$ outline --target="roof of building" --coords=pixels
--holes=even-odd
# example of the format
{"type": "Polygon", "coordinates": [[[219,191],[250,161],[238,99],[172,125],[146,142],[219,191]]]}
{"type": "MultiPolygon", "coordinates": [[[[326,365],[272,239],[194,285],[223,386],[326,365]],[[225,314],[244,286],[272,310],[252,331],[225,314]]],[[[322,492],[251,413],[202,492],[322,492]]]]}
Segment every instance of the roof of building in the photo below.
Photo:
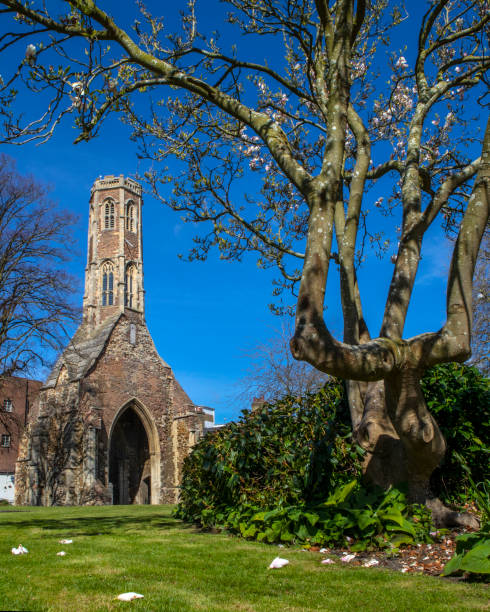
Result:
{"type": "Polygon", "coordinates": [[[63,366],[67,367],[69,380],[75,381],[84,377],[97,360],[102,352],[112,332],[122,313],[118,313],[112,317],[107,318],[104,322],[94,328],[88,325],[82,323],[67,347],[55,364],[45,384],[45,388],[52,388],[56,385],[60,372],[63,366]]]}
{"type": "MultiPolygon", "coordinates": [[[[56,386],[61,369],[65,366],[67,369],[68,379],[71,381],[76,381],[83,378],[95,364],[101,355],[117,323],[123,315],[123,313],[118,313],[109,317],[96,327],[90,326],[84,323],[81,324],[67,347],[57,361],[46,381],[44,388],[52,388],[56,386]]],[[[188,401],[193,405],[192,402],[174,377],[177,387],[177,392],[184,394],[188,401]]],[[[159,356],[163,366],[169,368],[170,366],[159,356]]]]}

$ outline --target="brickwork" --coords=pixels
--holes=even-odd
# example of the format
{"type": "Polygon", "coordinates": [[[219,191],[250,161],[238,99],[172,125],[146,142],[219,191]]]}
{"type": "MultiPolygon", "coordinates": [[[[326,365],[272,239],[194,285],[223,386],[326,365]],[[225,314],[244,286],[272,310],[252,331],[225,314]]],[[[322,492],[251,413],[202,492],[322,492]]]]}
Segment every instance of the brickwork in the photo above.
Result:
{"type": "Polygon", "coordinates": [[[82,324],[50,375],[39,395],[39,407],[35,418],[30,421],[20,449],[16,474],[16,504],[168,503],[176,501],[183,460],[192,446],[203,433],[205,421],[210,417],[199,407],[194,405],[177,381],[171,369],[158,355],[144,319],[143,264],[141,257],[141,187],[123,177],[106,177],[94,183],[90,203],[88,254],[82,324]],[[107,300],[108,282],[103,277],[107,260],[112,264],[112,300],[107,300]],[[133,267],[133,300],[130,308],[124,305],[130,290],[127,273],[128,265],[133,267]]]}
{"type": "Polygon", "coordinates": [[[43,382],[17,377],[0,378],[0,473],[14,474],[20,439],[24,429],[29,410],[31,410],[43,382]]]}

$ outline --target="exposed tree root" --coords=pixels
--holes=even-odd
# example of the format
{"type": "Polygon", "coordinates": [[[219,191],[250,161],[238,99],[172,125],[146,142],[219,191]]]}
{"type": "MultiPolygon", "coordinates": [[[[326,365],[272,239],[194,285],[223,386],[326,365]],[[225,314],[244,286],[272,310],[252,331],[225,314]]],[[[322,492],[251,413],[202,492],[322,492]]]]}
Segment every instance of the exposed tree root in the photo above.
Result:
{"type": "Polygon", "coordinates": [[[425,505],[431,510],[434,523],[437,527],[448,528],[458,527],[462,528],[479,529],[480,525],[480,521],[472,513],[460,513],[451,509],[446,506],[437,498],[430,498],[432,499],[427,499],[425,505]]]}

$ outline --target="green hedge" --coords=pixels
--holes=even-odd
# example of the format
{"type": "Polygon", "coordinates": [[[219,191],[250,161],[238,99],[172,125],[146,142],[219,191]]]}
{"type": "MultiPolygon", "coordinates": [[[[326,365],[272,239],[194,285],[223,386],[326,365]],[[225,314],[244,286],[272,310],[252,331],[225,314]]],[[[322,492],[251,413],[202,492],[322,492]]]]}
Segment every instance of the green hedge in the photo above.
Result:
{"type": "Polygon", "coordinates": [[[435,367],[428,371],[422,380],[422,386],[429,409],[437,421],[446,440],[447,446],[445,457],[440,467],[433,472],[431,486],[435,494],[445,501],[460,503],[473,497],[472,488],[469,477],[470,472],[475,483],[484,483],[490,479],[490,381],[475,368],[455,363],[447,363],[435,367]],[[457,456],[459,452],[466,465],[466,469],[457,456]]]}
{"type": "MultiPolygon", "coordinates": [[[[363,451],[352,439],[349,413],[343,382],[332,378],[318,393],[302,398],[287,397],[272,405],[267,403],[254,412],[245,410],[238,420],[208,435],[199,442],[184,462],[182,488],[178,516],[189,521],[204,523],[221,509],[228,516],[232,509],[247,513],[280,508],[311,507],[323,502],[334,490],[359,477],[363,451]]],[[[490,442],[489,409],[489,382],[475,368],[454,364],[445,364],[434,368],[427,373],[422,382],[428,406],[440,425],[448,445],[444,463],[435,471],[432,482],[435,492],[446,501],[463,501],[472,495],[467,473],[455,456],[455,451],[460,453],[477,482],[484,482],[488,477],[490,442]]]]}
{"type": "Polygon", "coordinates": [[[306,503],[322,500],[335,483],[344,483],[359,475],[361,448],[352,443],[349,414],[342,383],[332,378],[318,393],[302,398],[286,397],[273,405],[267,404],[254,411],[245,410],[239,419],[209,434],[197,444],[184,463],[180,508],[181,515],[188,520],[199,520],[202,511],[220,505],[236,507],[246,503],[266,508],[306,503]]]}

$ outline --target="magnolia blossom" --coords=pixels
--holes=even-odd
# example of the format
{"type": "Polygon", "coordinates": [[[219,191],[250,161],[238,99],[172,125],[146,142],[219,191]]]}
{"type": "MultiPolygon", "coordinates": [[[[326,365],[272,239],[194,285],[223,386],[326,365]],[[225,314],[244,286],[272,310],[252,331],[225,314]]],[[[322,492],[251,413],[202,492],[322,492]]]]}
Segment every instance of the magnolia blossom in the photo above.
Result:
{"type": "Polygon", "coordinates": [[[28,62],[28,63],[32,65],[35,61],[37,52],[36,47],[34,44],[29,44],[26,49],[25,53],[25,57],[28,62]]]}
{"type": "Polygon", "coordinates": [[[408,68],[408,64],[404,56],[400,56],[395,65],[395,68],[400,69],[404,69],[408,68]]]}
{"type": "Polygon", "coordinates": [[[364,60],[359,60],[355,65],[354,63],[353,69],[351,73],[351,78],[353,79],[361,77],[365,74],[367,70],[367,66],[364,60]]]}

